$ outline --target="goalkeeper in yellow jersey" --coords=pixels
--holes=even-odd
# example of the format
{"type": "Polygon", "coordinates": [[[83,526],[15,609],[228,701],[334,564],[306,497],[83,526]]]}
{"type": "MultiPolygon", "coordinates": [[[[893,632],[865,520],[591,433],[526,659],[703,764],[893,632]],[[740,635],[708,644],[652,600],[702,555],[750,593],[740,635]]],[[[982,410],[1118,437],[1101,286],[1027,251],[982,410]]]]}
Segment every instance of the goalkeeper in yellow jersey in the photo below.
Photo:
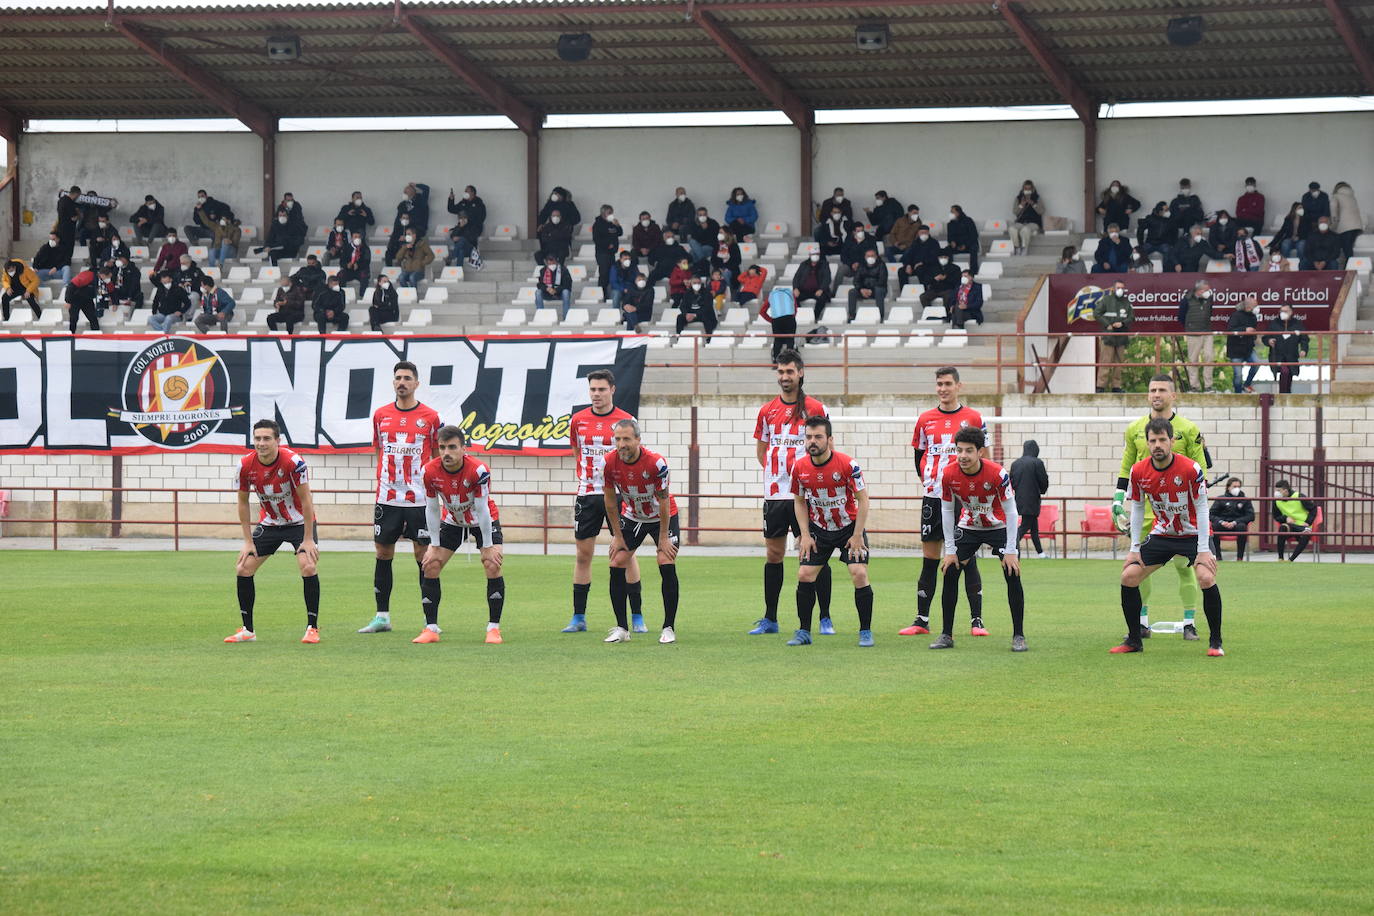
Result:
{"type": "MultiPolygon", "coordinates": [[[[1211,461],[1204,444],[1203,435],[1195,424],[1174,412],[1176,393],[1172,378],[1166,374],[1157,374],[1151,378],[1147,395],[1151,412],[1127,426],[1120,474],[1113,503],[1113,517],[1118,529],[1124,532],[1128,530],[1129,520],[1125,507],[1126,488],[1132,465],[1150,456],[1145,437],[1145,427],[1150,420],[1157,418],[1170,421],[1174,431],[1173,451],[1192,459],[1206,472],[1211,470],[1211,461]]],[[[1170,561],[1179,578],[1179,592],[1184,614],[1183,639],[1197,640],[1198,636],[1194,621],[1201,594],[1194,569],[1182,557],[1175,557],[1170,561]]],[[[1140,613],[1142,636],[1150,637],[1148,618],[1151,580],[1147,577],[1140,586],[1142,602],[1140,613]]],[[[1153,514],[1148,501],[1145,505],[1146,527],[1152,523],[1153,514]]]]}

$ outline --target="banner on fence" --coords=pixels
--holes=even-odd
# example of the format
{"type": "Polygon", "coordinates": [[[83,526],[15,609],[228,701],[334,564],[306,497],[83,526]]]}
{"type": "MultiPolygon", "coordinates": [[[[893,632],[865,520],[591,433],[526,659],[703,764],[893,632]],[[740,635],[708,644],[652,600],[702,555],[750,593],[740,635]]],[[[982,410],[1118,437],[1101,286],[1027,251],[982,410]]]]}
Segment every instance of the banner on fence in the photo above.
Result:
{"type": "Polygon", "coordinates": [[[1182,332],[1178,307],[1200,279],[1206,279],[1213,290],[1212,330],[1224,333],[1231,313],[1250,294],[1257,296],[1260,328],[1277,316],[1280,306],[1290,305],[1309,331],[1332,330],[1330,317],[1346,275],[1342,271],[1303,271],[1297,272],[1190,273],[1060,274],[1050,276],[1048,330],[1052,333],[1100,331],[1094,316],[1095,303],[1118,281],[1124,282],[1136,316],[1131,333],[1155,333],[1182,332]]]}
{"type": "Polygon", "coordinates": [[[609,368],[616,374],[616,405],[636,415],[645,361],[645,337],[496,337],[310,338],[119,335],[76,336],[0,337],[0,452],[41,451],[116,454],[147,454],[168,451],[239,452],[251,447],[251,424],[259,418],[277,419],[286,443],[306,452],[371,452],[372,412],[393,399],[392,368],[399,359],[416,363],[420,376],[419,399],[437,410],[443,422],[463,426],[474,449],[499,454],[568,455],[569,416],[587,403],[585,377],[592,369],[609,368]]]}

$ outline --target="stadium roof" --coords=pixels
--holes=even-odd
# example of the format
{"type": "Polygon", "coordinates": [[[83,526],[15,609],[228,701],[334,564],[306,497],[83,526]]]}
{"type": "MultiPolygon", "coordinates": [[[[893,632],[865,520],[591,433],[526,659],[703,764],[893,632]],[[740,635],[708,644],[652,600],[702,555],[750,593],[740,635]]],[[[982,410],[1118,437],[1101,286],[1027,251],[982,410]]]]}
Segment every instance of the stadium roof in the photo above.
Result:
{"type": "Polygon", "coordinates": [[[537,130],[544,114],[780,109],[802,126],[816,109],[994,106],[1068,104],[1089,119],[1099,103],[1357,95],[1374,92],[1374,62],[1366,36],[1374,32],[1374,0],[1143,0],[886,0],[572,0],[548,3],[378,3],[368,4],[7,10],[0,12],[0,129],[9,135],[23,119],[238,117],[259,133],[271,133],[280,117],[408,116],[506,114],[527,132],[537,130]],[[1182,15],[1202,15],[1206,30],[1200,44],[1181,48],[1165,41],[1166,21],[1182,15]],[[584,32],[595,39],[590,60],[562,62],[554,49],[560,34],[584,32]],[[295,62],[269,61],[265,43],[272,36],[298,36],[303,50],[295,62]],[[855,27],[886,24],[891,44],[883,51],[856,50],[855,27]]]}

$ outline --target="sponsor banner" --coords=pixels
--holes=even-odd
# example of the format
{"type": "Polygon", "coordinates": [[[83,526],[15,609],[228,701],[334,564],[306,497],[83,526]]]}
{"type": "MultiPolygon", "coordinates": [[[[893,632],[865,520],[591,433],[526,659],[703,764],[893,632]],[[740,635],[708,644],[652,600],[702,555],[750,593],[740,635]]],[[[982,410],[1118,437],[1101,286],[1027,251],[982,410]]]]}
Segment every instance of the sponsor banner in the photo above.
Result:
{"type": "Polygon", "coordinates": [[[474,450],[495,454],[569,455],[569,415],[587,405],[585,375],[593,369],[610,368],[616,375],[616,405],[637,416],[647,338],[608,336],[373,337],[189,336],[119,335],[82,336],[0,336],[0,454],[36,451],[143,455],[169,451],[243,452],[251,447],[251,425],[260,418],[274,419],[282,425],[284,443],[303,452],[372,452],[372,411],[394,400],[391,372],[396,361],[409,360],[420,369],[419,400],[436,409],[444,422],[463,427],[474,450]]]}
{"type": "Polygon", "coordinates": [[[1048,331],[1053,333],[1100,331],[1093,312],[1096,301],[1119,280],[1125,283],[1136,317],[1130,334],[1182,332],[1179,316],[1179,305],[1200,279],[1206,279],[1213,290],[1212,330],[1223,333],[1232,312],[1251,293],[1259,299],[1256,311],[1261,325],[1277,316],[1280,306],[1289,305],[1310,331],[1331,330],[1330,315],[1346,277],[1343,271],[1292,271],[1288,272],[1199,273],[1058,274],[1049,276],[1049,300],[1048,331]]]}

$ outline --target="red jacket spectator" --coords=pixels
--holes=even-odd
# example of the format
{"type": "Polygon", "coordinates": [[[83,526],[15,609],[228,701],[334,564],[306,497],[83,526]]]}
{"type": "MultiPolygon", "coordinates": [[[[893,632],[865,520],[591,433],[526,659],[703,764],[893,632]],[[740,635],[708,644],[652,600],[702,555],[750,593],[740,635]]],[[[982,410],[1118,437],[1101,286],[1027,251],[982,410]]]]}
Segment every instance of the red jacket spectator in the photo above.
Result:
{"type": "Polygon", "coordinates": [[[669,296],[674,295],[685,294],[687,290],[687,286],[695,275],[691,269],[677,266],[672,271],[669,276],[669,296]]]}
{"type": "Polygon", "coordinates": [[[188,254],[188,247],[185,242],[179,240],[175,242],[164,243],[161,247],[152,272],[155,276],[164,269],[173,269],[178,266],[181,256],[188,254]]]}

